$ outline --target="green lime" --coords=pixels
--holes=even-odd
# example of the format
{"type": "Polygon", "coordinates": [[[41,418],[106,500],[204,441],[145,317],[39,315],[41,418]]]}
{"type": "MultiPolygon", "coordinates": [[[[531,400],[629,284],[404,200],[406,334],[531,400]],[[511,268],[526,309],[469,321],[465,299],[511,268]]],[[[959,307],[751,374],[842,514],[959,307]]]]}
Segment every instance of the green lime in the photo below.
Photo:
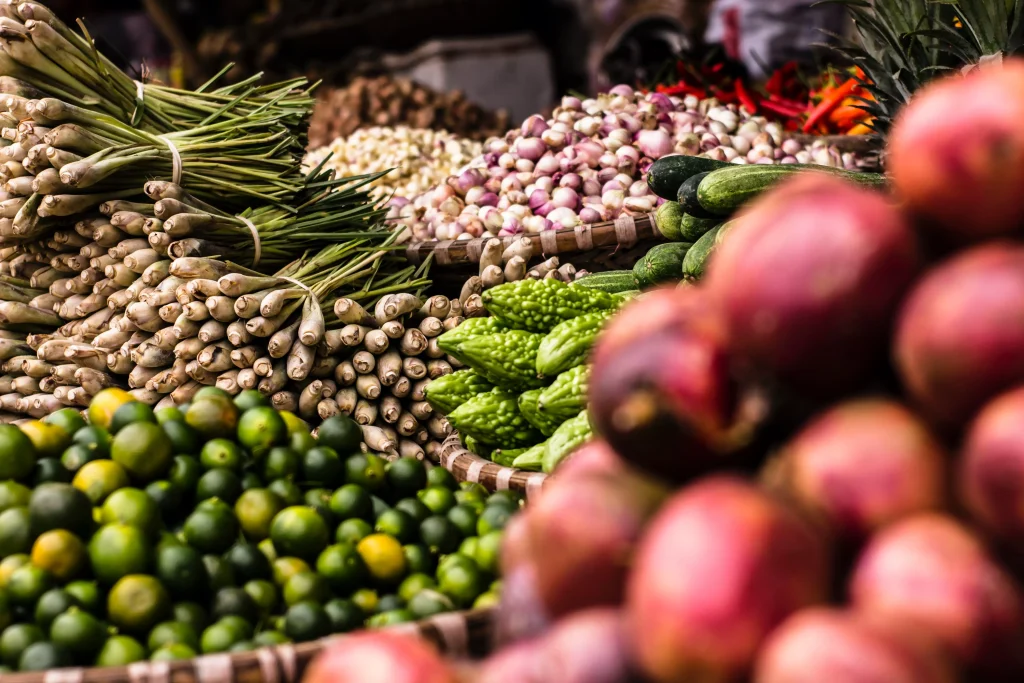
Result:
{"type": "Polygon", "coordinates": [[[288,440],[288,447],[300,455],[304,454],[313,448],[317,447],[317,440],[307,431],[294,431],[289,433],[288,440]]]}
{"type": "Polygon", "coordinates": [[[413,496],[418,491],[426,486],[427,476],[426,468],[420,460],[412,457],[401,457],[388,464],[386,471],[387,481],[392,490],[400,497],[413,496]]]}
{"type": "Polygon", "coordinates": [[[183,598],[195,596],[207,586],[209,579],[200,553],[190,546],[184,545],[173,546],[173,545],[161,547],[156,553],[155,568],[155,574],[175,598],[183,598]]]}
{"type": "Polygon", "coordinates": [[[484,591],[485,585],[481,574],[474,564],[458,564],[449,567],[444,573],[439,573],[439,590],[452,599],[457,606],[464,608],[470,606],[477,597],[484,591]]]}
{"type": "Polygon", "coordinates": [[[477,516],[485,508],[485,496],[475,491],[460,490],[455,492],[455,499],[457,504],[472,509],[477,516]]]}
{"type": "Polygon", "coordinates": [[[193,491],[198,483],[204,469],[197,459],[192,456],[186,455],[179,455],[174,457],[167,479],[185,491],[193,491]]]}
{"type": "Polygon", "coordinates": [[[368,576],[367,568],[353,543],[337,543],[326,548],[319,556],[316,563],[316,571],[326,579],[334,591],[339,594],[347,594],[357,589],[368,576]]]}
{"type": "Polygon", "coordinates": [[[15,481],[8,480],[0,483],[0,513],[14,507],[27,506],[33,490],[15,481]]]}
{"type": "Polygon", "coordinates": [[[379,601],[379,596],[375,590],[368,588],[364,588],[354,592],[349,599],[363,612],[364,618],[377,612],[377,608],[379,601]]]}
{"type": "Polygon", "coordinates": [[[444,515],[457,504],[452,490],[441,486],[430,486],[418,492],[417,497],[435,514],[444,515]]]}
{"type": "Polygon", "coordinates": [[[36,457],[41,458],[49,458],[58,457],[71,442],[72,435],[59,426],[39,420],[32,420],[19,425],[20,430],[27,436],[34,446],[36,457]]]}
{"type": "Polygon", "coordinates": [[[276,609],[278,602],[278,592],[276,587],[271,581],[258,579],[247,582],[242,588],[249,596],[257,606],[262,618],[270,614],[276,609]]]}
{"type": "Polygon", "coordinates": [[[239,417],[239,410],[227,395],[222,396],[206,395],[201,397],[197,394],[185,415],[185,422],[202,436],[208,438],[229,438],[235,435],[239,417]]]}
{"type": "Polygon", "coordinates": [[[95,615],[99,613],[103,606],[100,591],[95,581],[81,580],[68,583],[63,589],[75,602],[77,606],[95,615]]]}
{"type": "Polygon", "coordinates": [[[37,538],[32,547],[31,556],[33,565],[42,569],[53,575],[55,579],[61,582],[66,582],[77,577],[87,569],[87,557],[85,545],[77,536],[64,529],[55,529],[43,533],[37,538]]]}
{"type": "Polygon", "coordinates": [[[186,542],[205,553],[223,553],[234,543],[237,538],[239,530],[238,523],[231,508],[224,502],[216,498],[212,498],[204,501],[185,521],[183,529],[186,542]]]}
{"type": "Polygon", "coordinates": [[[269,401],[263,394],[256,390],[251,389],[249,390],[244,390],[234,397],[233,401],[238,408],[243,414],[250,409],[269,405],[269,401]]]}
{"type": "Polygon", "coordinates": [[[146,575],[134,574],[125,576],[115,584],[108,595],[108,617],[113,624],[123,631],[141,633],[146,632],[156,624],[171,616],[171,601],[166,589],[156,578],[146,575]]]}
{"type": "MultiPolygon", "coordinates": [[[[69,609],[77,606],[76,600],[66,590],[59,588],[52,588],[44,593],[36,603],[34,611],[34,620],[43,630],[48,632],[55,618],[69,609]]],[[[3,597],[4,602],[9,602],[5,591],[3,597]]],[[[6,611],[9,616],[9,607],[6,611]]]]}
{"type": "Polygon", "coordinates": [[[268,489],[255,488],[243,492],[235,502],[234,511],[243,532],[250,540],[259,541],[269,537],[271,523],[275,515],[284,508],[284,503],[281,498],[268,489]]]}
{"type": "Polygon", "coordinates": [[[7,667],[17,667],[23,652],[31,645],[45,641],[46,637],[43,631],[35,624],[22,623],[9,626],[0,635],[0,658],[7,667]]]}
{"type": "Polygon", "coordinates": [[[75,533],[88,533],[92,525],[92,505],[88,497],[81,491],[66,483],[46,483],[39,486],[33,491],[29,501],[29,509],[32,533],[37,535],[52,529],[65,529],[75,533]]]}
{"type": "Polygon", "coordinates": [[[109,453],[111,438],[109,434],[106,430],[94,425],[87,425],[77,430],[73,436],[73,444],[87,448],[96,458],[104,458],[109,457],[109,453]]]}
{"type": "Polygon", "coordinates": [[[70,473],[76,473],[84,464],[102,457],[102,456],[79,444],[72,444],[63,453],[60,460],[63,467],[70,473]]]}
{"type": "Polygon", "coordinates": [[[448,571],[452,568],[458,566],[469,567],[473,569],[479,569],[475,561],[471,556],[457,552],[441,557],[438,563],[437,574],[439,579],[448,571]]]}
{"type": "Polygon", "coordinates": [[[338,599],[332,599],[323,606],[330,620],[332,633],[344,633],[360,629],[363,625],[365,617],[360,607],[350,600],[338,599]]]}
{"type": "Polygon", "coordinates": [[[485,498],[490,495],[490,493],[485,486],[477,482],[461,481],[459,484],[459,491],[470,494],[477,494],[482,496],[485,498]]]}
{"type": "Polygon", "coordinates": [[[222,438],[217,438],[209,441],[204,444],[200,453],[200,462],[206,469],[223,468],[236,472],[241,471],[245,458],[244,453],[239,445],[232,441],[222,438]]]}
{"type": "Polygon", "coordinates": [[[282,588],[292,576],[298,573],[312,571],[311,567],[303,559],[292,557],[280,557],[272,563],[273,575],[274,584],[282,588]]]}
{"type": "Polygon", "coordinates": [[[193,402],[195,402],[206,398],[221,399],[232,399],[231,395],[219,387],[211,386],[204,386],[195,393],[192,398],[193,402]]]}
{"type": "Polygon", "coordinates": [[[121,405],[135,400],[128,392],[118,388],[109,388],[101,391],[91,399],[88,409],[88,417],[91,424],[108,430],[114,414],[121,405]]]}
{"type": "Polygon", "coordinates": [[[238,635],[240,640],[245,640],[251,638],[254,634],[254,628],[251,622],[240,616],[234,615],[229,615],[221,618],[216,623],[225,625],[232,629],[238,635]]]}
{"type": "Polygon", "coordinates": [[[172,444],[162,428],[154,422],[135,422],[125,426],[114,438],[111,447],[111,459],[121,465],[130,476],[142,482],[148,482],[163,477],[169,469],[173,458],[172,444]]]}
{"type": "Polygon", "coordinates": [[[427,487],[440,486],[455,491],[459,490],[459,483],[449,471],[442,467],[431,467],[427,473],[427,487]]]}
{"type": "Polygon", "coordinates": [[[237,434],[238,441],[252,452],[255,456],[260,457],[272,447],[276,445],[285,443],[288,439],[288,430],[284,420],[276,410],[268,406],[256,406],[243,411],[238,421],[237,434]]]}
{"type": "Polygon", "coordinates": [[[249,594],[241,588],[232,586],[219,589],[214,595],[211,610],[213,618],[218,619],[229,616],[238,616],[250,622],[256,621],[259,617],[259,607],[249,594]]]}
{"type": "Polygon", "coordinates": [[[263,466],[263,473],[264,479],[269,481],[293,477],[299,474],[301,466],[301,456],[294,450],[288,447],[275,447],[270,449],[266,456],[263,466]]]}
{"type": "Polygon", "coordinates": [[[289,638],[279,631],[273,630],[265,630],[256,635],[253,639],[253,644],[257,647],[267,647],[285,644],[291,642],[289,638]]]}
{"type": "Polygon", "coordinates": [[[415,620],[413,613],[407,609],[401,608],[381,612],[368,618],[366,624],[368,628],[381,628],[410,622],[415,620]]]}
{"type": "Polygon", "coordinates": [[[436,588],[436,582],[434,578],[424,573],[412,573],[404,579],[398,588],[397,595],[404,603],[408,603],[415,595],[424,590],[436,588]]]}
{"type": "Polygon", "coordinates": [[[270,563],[254,543],[238,542],[225,554],[224,559],[232,566],[235,575],[239,581],[247,581],[257,579],[269,579],[272,575],[272,569],[270,563]]]}
{"type": "Polygon", "coordinates": [[[65,467],[59,458],[53,457],[47,457],[37,460],[29,479],[33,487],[39,486],[44,483],[69,483],[72,479],[73,473],[65,467]]]}
{"type": "Polygon", "coordinates": [[[270,538],[268,537],[259,542],[257,546],[267,559],[272,563],[278,559],[277,553],[270,538]]]}
{"type": "Polygon", "coordinates": [[[457,504],[448,511],[446,517],[458,530],[462,538],[473,536],[476,534],[478,515],[477,511],[471,506],[464,504],[457,504]]]}
{"type": "Polygon", "coordinates": [[[500,568],[500,558],[503,535],[501,531],[493,531],[479,537],[478,546],[476,552],[473,556],[479,566],[483,571],[493,575],[497,575],[500,568]]]}
{"type": "Polygon", "coordinates": [[[183,511],[182,504],[185,497],[182,490],[178,485],[166,480],[158,480],[150,483],[146,486],[145,493],[155,504],[159,512],[159,516],[164,520],[178,520],[183,511]]]}
{"type": "Polygon", "coordinates": [[[234,644],[245,638],[239,634],[237,630],[230,625],[218,622],[208,627],[202,632],[201,639],[201,650],[203,654],[209,654],[228,651],[234,644]]]}
{"type": "Polygon", "coordinates": [[[485,502],[487,506],[496,505],[507,505],[511,511],[518,510],[521,504],[521,499],[518,494],[510,490],[504,490],[495,492],[488,497],[485,502]]]}
{"type": "Polygon", "coordinates": [[[400,581],[407,571],[407,565],[401,544],[394,537],[380,533],[375,533],[360,540],[356,547],[372,578],[379,582],[390,584],[394,584],[400,581]]]}
{"type": "Polygon", "coordinates": [[[19,672],[39,671],[43,672],[72,666],[74,662],[72,655],[67,649],[55,643],[43,641],[31,644],[23,652],[18,663],[19,672]]]}
{"type": "Polygon", "coordinates": [[[296,433],[304,433],[309,434],[311,430],[308,423],[290,411],[279,411],[280,416],[285,422],[289,435],[296,433]]]}
{"type": "Polygon", "coordinates": [[[149,422],[155,424],[157,423],[155,416],[151,407],[144,403],[137,401],[133,401],[120,405],[113,414],[108,430],[111,434],[115,435],[127,425],[138,422],[149,422]]]}
{"type": "Polygon", "coordinates": [[[365,519],[353,518],[345,521],[338,525],[335,535],[335,541],[339,543],[357,543],[363,538],[373,533],[373,528],[365,519]]]}
{"type": "Polygon", "coordinates": [[[248,471],[243,473],[241,481],[243,491],[265,487],[265,483],[260,475],[252,471],[248,471]]]}
{"type": "Polygon", "coordinates": [[[323,519],[313,508],[305,506],[293,506],[284,509],[275,516],[271,525],[270,536],[277,551],[283,555],[295,556],[308,560],[314,560],[327,545],[329,540],[329,531],[323,519]]]}
{"type": "Polygon", "coordinates": [[[68,649],[77,659],[91,661],[106,639],[107,635],[106,630],[101,622],[95,617],[87,612],[73,608],[55,617],[51,626],[49,634],[51,641],[68,649]]]}
{"type": "Polygon", "coordinates": [[[432,574],[436,567],[435,560],[426,547],[419,544],[403,545],[403,551],[409,571],[415,573],[432,574]]]}
{"type": "Polygon", "coordinates": [[[31,472],[37,458],[34,445],[27,435],[16,426],[7,424],[0,424],[0,479],[6,480],[13,479],[25,479],[31,472]]]}
{"type": "Polygon", "coordinates": [[[156,662],[165,662],[189,660],[198,656],[198,649],[179,643],[174,643],[162,647],[152,652],[150,660],[156,662]]]}
{"type": "Polygon", "coordinates": [[[449,612],[455,610],[455,605],[451,598],[440,592],[429,588],[416,593],[408,602],[408,609],[414,615],[416,619],[425,619],[441,613],[449,612]]]}
{"type": "Polygon", "coordinates": [[[335,450],[325,446],[320,446],[309,450],[302,457],[302,477],[308,484],[332,488],[336,488],[342,484],[345,478],[345,466],[335,450]]]}
{"type": "Polygon", "coordinates": [[[136,639],[126,635],[114,635],[107,638],[95,660],[95,667],[123,667],[133,663],[145,660],[148,656],[145,647],[136,639]]]}
{"type": "Polygon", "coordinates": [[[415,522],[420,523],[434,513],[429,508],[416,498],[404,498],[395,504],[394,509],[404,512],[411,516],[415,522]]]}
{"type": "Polygon", "coordinates": [[[384,486],[386,473],[386,461],[381,457],[371,454],[358,453],[348,458],[345,462],[345,479],[346,483],[358,484],[371,493],[376,493],[384,486]]]}
{"type": "Polygon", "coordinates": [[[433,554],[440,555],[448,554],[457,550],[462,539],[459,529],[447,518],[438,514],[425,520],[420,524],[419,531],[421,540],[433,554]]]}
{"type": "Polygon", "coordinates": [[[49,573],[38,567],[29,564],[20,567],[11,574],[6,587],[7,591],[12,602],[16,605],[30,607],[47,591],[54,586],[54,579],[49,573]]]}
{"type": "Polygon", "coordinates": [[[287,580],[283,588],[282,594],[285,604],[290,606],[306,600],[310,600],[321,603],[331,599],[331,591],[327,579],[323,576],[313,571],[297,572],[287,580]]]}
{"type": "Polygon", "coordinates": [[[316,488],[306,491],[303,497],[303,502],[314,509],[324,520],[329,527],[334,527],[337,522],[334,515],[330,509],[330,501],[332,493],[329,489],[321,488],[316,488]]]}
{"type": "Polygon", "coordinates": [[[363,439],[361,428],[352,418],[342,415],[338,415],[329,418],[322,423],[318,429],[317,440],[320,445],[332,448],[339,454],[345,455],[358,452],[363,439]]]}
{"type": "Polygon", "coordinates": [[[284,633],[290,638],[297,642],[310,641],[325,637],[331,633],[332,623],[323,606],[311,601],[304,601],[290,606],[286,612],[283,626],[284,633]]]}
{"type": "Polygon", "coordinates": [[[479,543],[479,537],[475,536],[471,536],[464,539],[456,552],[470,558],[475,558],[478,551],[479,543]]]}
{"type": "Polygon", "coordinates": [[[481,593],[473,603],[471,608],[475,610],[482,609],[493,609],[499,607],[501,603],[501,598],[499,593],[488,591],[481,593]]]}
{"type": "Polygon", "coordinates": [[[139,528],[151,536],[155,535],[159,528],[160,522],[160,515],[156,503],[144,491],[134,488],[123,488],[112,493],[103,504],[101,511],[101,519],[104,524],[117,523],[128,524],[139,528]]]}
{"type": "Polygon", "coordinates": [[[228,651],[232,653],[243,652],[247,652],[252,651],[255,647],[251,640],[243,640],[233,645],[228,651]]]}
{"type": "Polygon", "coordinates": [[[179,406],[172,406],[174,405],[160,408],[155,410],[154,414],[158,424],[163,425],[172,422],[184,422],[184,415],[179,406]]]}
{"type": "Polygon", "coordinates": [[[406,513],[396,509],[392,509],[385,512],[378,517],[374,529],[378,533],[390,535],[403,544],[412,542],[416,539],[417,531],[417,525],[413,517],[406,513]]]}
{"type": "Polygon", "coordinates": [[[31,563],[31,557],[26,553],[19,553],[6,556],[0,563],[0,588],[5,588],[10,577],[16,569],[31,563]]]}
{"type": "Polygon", "coordinates": [[[73,435],[80,429],[86,425],[86,423],[80,412],[73,408],[63,408],[43,418],[43,422],[60,427],[69,435],[73,435]]]}
{"type": "Polygon", "coordinates": [[[188,601],[176,603],[173,607],[173,619],[178,622],[184,623],[190,626],[198,633],[202,632],[209,624],[209,619],[205,609],[197,603],[188,601]]]}
{"type": "Polygon", "coordinates": [[[374,514],[373,516],[374,520],[378,519],[382,514],[393,508],[388,503],[381,498],[375,495],[374,494],[371,498],[374,514]]]}
{"type": "Polygon", "coordinates": [[[196,631],[190,624],[176,621],[166,621],[158,624],[151,630],[148,637],[147,646],[151,652],[171,644],[184,644],[195,650],[199,648],[199,637],[196,631]]]}
{"type": "Polygon", "coordinates": [[[137,527],[125,524],[106,524],[93,535],[88,545],[88,552],[94,575],[101,583],[112,585],[126,575],[143,573],[149,569],[151,553],[151,543],[147,536],[137,527]]]}
{"type": "Polygon", "coordinates": [[[99,505],[111,492],[129,485],[128,474],[122,466],[112,460],[99,459],[87,463],[81,467],[72,480],[72,485],[76,488],[85,493],[94,505],[99,505]]]}
{"type": "Polygon", "coordinates": [[[212,498],[219,498],[229,505],[233,505],[241,495],[242,491],[241,479],[233,470],[218,467],[207,471],[200,478],[196,488],[196,499],[200,501],[212,498]]]}
{"type": "Polygon", "coordinates": [[[267,488],[276,495],[284,502],[286,506],[301,505],[304,501],[304,496],[301,489],[295,482],[290,479],[276,479],[269,484],[267,488]]]}
{"type": "Polygon", "coordinates": [[[482,537],[492,531],[504,529],[512,515],[513,511],[503,505],[489,504],[480,515],[477,522],[477,534],[482,537]]]}
{"type": "Polygon", "coordinates": [[[346,520],[356,518],[369,521],[373,519],[373,506],[370,494],[363,488],[355,484],[347,484],[337,489],[330,498],[329,505],[331,512],[340,520],[346,520]]]}
{"type": "Polygon", "coordinates": [[[203,556],[203,561],[208,579],[208,583],[207,588],[211,593],[236,584],[233,567],[219,555],[208,554],[203,556]]]}
{"type": "Polygon", "coordinates": [[[202,442],[199,434],[185,423],[183,417],[178,420],[171,420],[161,423],[161,427],[169,440],[175,453],[184,454],[191,454],[198,451],[202,442]]]}
{"type": "Polygon", "coordinates": [[[0,514],[0,556],[9,556],[28,552],[31,548],[33,538],[30,527],[30,513],[28,507],[11,507],[0,514]]]}

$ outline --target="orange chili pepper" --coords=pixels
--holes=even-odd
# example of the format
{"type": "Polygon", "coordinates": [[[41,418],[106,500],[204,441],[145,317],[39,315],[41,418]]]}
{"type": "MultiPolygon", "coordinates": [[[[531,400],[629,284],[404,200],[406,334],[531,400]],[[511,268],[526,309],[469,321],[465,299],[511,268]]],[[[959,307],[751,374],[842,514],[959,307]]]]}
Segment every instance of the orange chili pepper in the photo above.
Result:
{"type": "Polygon", "coordinates": [[[854,92],[860,83],[855,79],[851,78],[842,85],[826,93],[819,104],[812,110],[802,129],[804,133],[809,133],[814,129],[835,109],[848,97],[854,92]]]}

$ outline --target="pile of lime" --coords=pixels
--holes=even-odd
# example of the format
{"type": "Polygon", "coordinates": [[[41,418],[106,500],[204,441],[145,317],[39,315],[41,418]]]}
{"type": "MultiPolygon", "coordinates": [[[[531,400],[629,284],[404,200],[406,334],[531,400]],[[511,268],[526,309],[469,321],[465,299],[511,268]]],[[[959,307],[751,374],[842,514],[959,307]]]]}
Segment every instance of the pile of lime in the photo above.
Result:
{"type": "Polygon", "coordinates": [[[499,599],[498,558],[502,529],[523,501],[509,491],[491,494],[476,484],[458,484],[444,468],[431,468],[415,458],[387,459],[361,451],[361,429],[343,415],[324,421],[314,438],[308,425],[292,413],[275,411],[258,392],[244,392],[233,398],[213,387],[200,389],[190,405],[154,410],[117,388],[100,392],[88,407],[88,424],[77,410],[63,409],[39,421],[0,426],[0,671],[33,671],[69,666],[118,666],[145,659],[172,660],[313,639],[354,629],[412,621],[447,611],[491,606],[499,599]]]}

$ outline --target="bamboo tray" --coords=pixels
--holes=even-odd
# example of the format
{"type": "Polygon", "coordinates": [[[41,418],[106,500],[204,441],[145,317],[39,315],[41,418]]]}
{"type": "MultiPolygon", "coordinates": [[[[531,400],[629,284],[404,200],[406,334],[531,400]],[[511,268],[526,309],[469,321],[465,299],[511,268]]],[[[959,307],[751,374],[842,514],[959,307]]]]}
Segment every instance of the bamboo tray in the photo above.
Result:
{"type": "MultiPolygon", "coordinates": [[[[0,678],[5,683],[298,683],[312,659],[321,651],[346,635],[338,635],[312,642],[275,646],[248,652],[205,655],[194,659],[170,662],[139,662],[123,667],[89,668],[70,668],[40,672],[4,674],[0,678]]],[[[492,647],[496,611],[491,609],[442,614],[419,622],[388,627],[388,631],[419,636],[434,644],[442,653],[453,658],[479,658],[489,654],[492,647]]]]}
{"type": "Polygon", "coordinates": [[[457,432],[453,432],[443,443],[439,453],[439,464],[452,473],[456,480],[478,483],[491,492],[508,489],[523,493],[528,500],[539,494],[549,476],[545,473],[529,472],[500,465],[479,456],[465,449],[457,432]]]}

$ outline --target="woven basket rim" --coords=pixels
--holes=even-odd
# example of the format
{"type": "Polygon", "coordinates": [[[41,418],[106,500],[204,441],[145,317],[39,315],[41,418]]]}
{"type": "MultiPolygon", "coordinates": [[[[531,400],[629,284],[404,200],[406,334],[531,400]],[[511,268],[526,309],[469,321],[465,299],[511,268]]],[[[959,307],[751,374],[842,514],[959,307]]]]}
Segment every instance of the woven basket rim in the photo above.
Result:
{"type": "Polygon", "coordinates": [[[439,450],[439,464],[453,474],[458,481],[465,481],[482,484],[488,491],[510,490],[517,491],[525,494],[528,500],[532,499],[540,493],[548,478],[547,474],[539,472],[530,472],[500,465],[471,452],[464,447],[457,431],[453,431],[445,440],[439,450]]]}

